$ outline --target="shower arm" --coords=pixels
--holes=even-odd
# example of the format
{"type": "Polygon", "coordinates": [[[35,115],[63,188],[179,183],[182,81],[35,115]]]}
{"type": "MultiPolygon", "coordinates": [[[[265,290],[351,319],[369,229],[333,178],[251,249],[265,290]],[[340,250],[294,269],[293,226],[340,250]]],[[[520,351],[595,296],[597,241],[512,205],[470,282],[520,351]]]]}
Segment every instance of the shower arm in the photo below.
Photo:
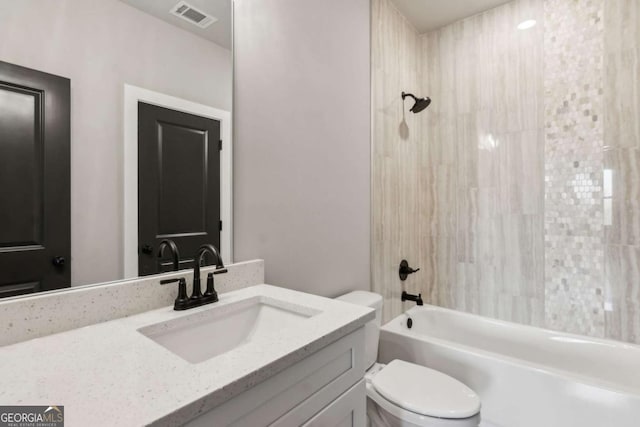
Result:
{"type": "Polygon", "coordinates": [[[410,97],[413,98],[417,103],[418,99],[413,94],[409,93],[402,92],[401,97],[402,95],[402,100],[404,101],[406,97],[410,97]]]}

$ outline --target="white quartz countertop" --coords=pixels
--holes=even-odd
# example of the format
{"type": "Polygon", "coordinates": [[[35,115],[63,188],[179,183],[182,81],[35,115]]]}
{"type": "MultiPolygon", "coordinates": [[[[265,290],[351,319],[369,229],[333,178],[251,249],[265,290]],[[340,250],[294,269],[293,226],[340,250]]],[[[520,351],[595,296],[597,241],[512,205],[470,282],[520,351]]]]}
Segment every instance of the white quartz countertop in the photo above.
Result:
{"type": "MultiPolygon", "coordinates": [[[[44,337],[0,348],[0,405],[65,405],[65,426],[136,426],[153,424],[159,426],[180,425],[206,412],[360,327],[375,316],[373,310],[339,301],[268,285],[258,285],[220,295],[219,303],[179,312],[167,307],[132,316],[44,337]],[[283,325],[276,334],[267,339],[256,338],[236,349],[196,364],[190,363],[138,332],[140,328],[224,306],[254,296],[265,296],[318,310],[318,314],[299,322],[283,325]]],[[[233,333],[229,331],[211,331],[211,335],[202,339],[215,339],[216,333],[233,333]]]]}

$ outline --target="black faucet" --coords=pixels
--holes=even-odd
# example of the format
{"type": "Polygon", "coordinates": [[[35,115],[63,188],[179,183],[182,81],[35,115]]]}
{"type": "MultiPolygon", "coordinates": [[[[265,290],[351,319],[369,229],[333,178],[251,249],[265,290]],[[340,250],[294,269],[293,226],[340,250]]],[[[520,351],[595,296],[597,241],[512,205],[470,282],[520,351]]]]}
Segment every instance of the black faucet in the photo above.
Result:
{"type": "Polygon", "coordinates": [[[187,298],[186,286],[186,282],[184,278],[163,280],[159,283],[164,284],[179,282],[179,293],[174,303],[174,310],[180,311],[216,302],[218,301],[218,296],[214,286],[213,274],[219,274],[226,273],[227,269],[225,268],[221,257],[216,247],[210,244],[204,244],[199,248],[194,260],[194,274],[192,295],[187,298]],[[216,270],[207,274],[207,287],[204,295],[201,290],[200,267],[206,253],[211,254],[215,259],[216,270]]]}
{"type": "Polygon", "coordinates": [[[179,271],[180,257],[178,248],[174,241],[169,239],[163,239],[160,243],[158,250],[158,258],[162,258],[164,253],[165,248],[169,248],[173,258],[173,271],[179,271]]]}
{"type": "Polygon", "coordinates": [[[403,291],[401,297],[401,301],[415,301],[418,306],[422,306],[423,305],[423,301],[420,293],[417,295],[409,294],[405,291],[403,291]]]}

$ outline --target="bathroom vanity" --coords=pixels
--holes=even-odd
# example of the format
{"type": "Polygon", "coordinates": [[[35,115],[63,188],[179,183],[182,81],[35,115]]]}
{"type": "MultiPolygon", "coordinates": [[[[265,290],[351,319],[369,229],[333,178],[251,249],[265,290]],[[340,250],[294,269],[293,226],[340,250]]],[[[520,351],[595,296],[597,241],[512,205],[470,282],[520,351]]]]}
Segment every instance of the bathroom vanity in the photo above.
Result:
{"type": "Polygon", "coordinates": [[[168,307],[7,346],[0,348],[0,375],[3,379],[0,401],[29,405],[64,405],[66,426],[137,425],[177,426],[270,425],[311,425],[334,426],[363,425],[365,417],[364,362],[364,324],[375,316],[371,309],[304,293],[262,284],[222,294],[219,303],[179,312],[168,307]]]}

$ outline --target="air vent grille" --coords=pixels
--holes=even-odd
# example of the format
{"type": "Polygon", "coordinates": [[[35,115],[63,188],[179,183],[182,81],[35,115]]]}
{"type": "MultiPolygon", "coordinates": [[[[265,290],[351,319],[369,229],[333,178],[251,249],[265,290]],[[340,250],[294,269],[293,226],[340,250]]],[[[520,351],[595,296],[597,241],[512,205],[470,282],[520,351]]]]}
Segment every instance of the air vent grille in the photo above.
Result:
{"type": "Polygon", "coordinates": [[[173,7],[170,12],[174,15],[179,17],[201,28],[205,28],[217,21],[218,19],[213,16],[206,13],[192,6],[184,1],[181,1],[173,7]]]}

